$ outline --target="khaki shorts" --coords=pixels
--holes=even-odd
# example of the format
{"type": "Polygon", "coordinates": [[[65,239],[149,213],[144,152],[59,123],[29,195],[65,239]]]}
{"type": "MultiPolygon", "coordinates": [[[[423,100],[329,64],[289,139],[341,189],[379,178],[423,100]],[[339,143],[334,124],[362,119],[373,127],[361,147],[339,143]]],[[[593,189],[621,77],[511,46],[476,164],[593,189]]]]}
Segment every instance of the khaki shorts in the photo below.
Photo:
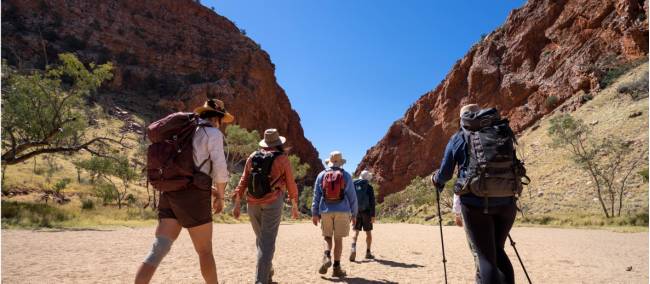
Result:
{"type": "Polygon", "coordinates": [[[331,213],[325,213],[321,215],[321,223],[322,235],[325,237],[329,237],[340,238],[349,236],[350,226],[351,214],[342,212],[333,212],[331,213]]]}

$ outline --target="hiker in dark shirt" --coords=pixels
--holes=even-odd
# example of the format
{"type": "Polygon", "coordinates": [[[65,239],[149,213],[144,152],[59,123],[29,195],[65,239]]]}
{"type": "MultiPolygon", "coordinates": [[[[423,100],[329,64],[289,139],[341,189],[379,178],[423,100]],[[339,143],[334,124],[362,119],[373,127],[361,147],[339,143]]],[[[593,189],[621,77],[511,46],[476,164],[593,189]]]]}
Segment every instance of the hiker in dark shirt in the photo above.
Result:
{"type": "MultiPolygon", "coordinates": [[[[478,263],[477,283],[514,283],[514,273],[512,265],[504,250],[505,242],[516,217],[516,208],[514,197],[510,196],[504,197],[480,197],[471,192],[460,194],[461,210],[468,240],[477,257],[478,263]]],[[[466,131],[461,126],[461,130],[452,136],[447,144],[439,170],[432,177],[433,183],[440,192],[444,188],[445,183],[451,179],[455,168],[458,166],[457,183],[454,187],[462,186],[465,180],[469,178],[470,154],[469,145],[462,131],[466,131]]],[[[464,106],[460,111],[461,119],[468,113],[477,113],[481,110],[478,105],[473,104],[464,106]]]]}
{"type": "Polygon", "coordinates": [[[365,258],[368,259],[375,259],[371,252],[372,236],[373,225],[375,220],[375,203],[374,190],[370,183],[372,175],[369,171],[363,170],[360,174],[358,179],[354,181],[355,188],[357,196],[358,210],[359,211],[354,229],[353,241],[351,246],[350,261],[355,261],[356,255],[356,245],[360,230],[366,231],[366,243],[367,244],[365,258]]]}

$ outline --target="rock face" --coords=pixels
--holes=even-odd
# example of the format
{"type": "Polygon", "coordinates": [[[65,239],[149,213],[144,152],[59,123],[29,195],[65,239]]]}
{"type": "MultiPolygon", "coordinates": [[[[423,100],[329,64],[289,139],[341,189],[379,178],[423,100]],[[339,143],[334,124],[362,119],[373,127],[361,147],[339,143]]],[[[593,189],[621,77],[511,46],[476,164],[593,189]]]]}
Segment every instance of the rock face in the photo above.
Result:
{"type": "Polygon", "coordinates": [[[2,57],[14,66],[42,68],[60,52],[74,52],[82,61],[101,63],[112,61],[116,66],[114,79],[103,90],[111,95],[102,98],[118,104],[149,119],[155,119],[172,110],[190,110],[204,102],[206,98],[220,98],[226,102],[227,109],[236,116],[236,123],[246,128],[261,131],[270,127],[278,128],[281,134],[287,137],[293,152],[310,165],[313,173],[323,168],[316,149],[304,136],[299,116],[293,109],[284,91],[277,83],[269,55],[256,43],[244,35],[232,22],[192,0],[94,1],[72,0],[2,0],[2,57]]]}
{"type": "Polygon", "coordinates": [[[356,171],[366,168],[373,170],[381,189],[381,196],[402,190],[415,176],[426,176],[439,166],[441,156],[448,139],[459,129],[459,108],[466,103],[477,103],[484,107],[493,106],[498,108],[502,115],[509,118],[515,131],[520,131],[532,125],[556,106],[568,99],[600,89],[608,74],[608,70],[647,56],[648,48],[648,38],[647,1],[615,0],[531,0],[524,7],[512,11],[504,25],[494,31],[470,49],[466,55],[456,63],[441,84],[421,97],[403,116],[390,127],[386,135],[368,151],[356,171]]]}

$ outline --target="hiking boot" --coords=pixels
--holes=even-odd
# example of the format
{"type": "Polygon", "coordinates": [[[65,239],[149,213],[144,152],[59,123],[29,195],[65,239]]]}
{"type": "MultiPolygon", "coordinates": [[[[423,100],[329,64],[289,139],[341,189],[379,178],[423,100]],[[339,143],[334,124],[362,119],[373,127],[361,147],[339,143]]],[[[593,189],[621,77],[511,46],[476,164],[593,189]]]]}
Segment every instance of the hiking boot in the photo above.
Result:
{"type": "Polygon", "coordinates": [[[347,275],[346,271],[341,268],[340,266],[334,266],[332,276],[335,277],[342,278],[347,276],[347,275]]]}
{"type": "Polygon", "coordinates": [[[326,274],[327,272],[327,271],[332,264],[331,258],[324,255],[323,258],[322,264],[318,272],[321,274],[326,274]]]}
{"type": "Polygon", "coordinates": [[[273,266],[270,270],[268,279],[268,283],[272,283],[273,281],[272,282],[272,278],[274,275],[274,270],[273,266]]]}
{"type": "Polygon", "coordinates": [[[351,251],[349,259],[352,262],[354,262],[356,257],[356,250],[353,248],[351,251]]]}
{"type": "Polygon", "coordinates": [[[367,259],[373,259],[375,258],[370,251],[367,251],[365,257],[367,259]]]}

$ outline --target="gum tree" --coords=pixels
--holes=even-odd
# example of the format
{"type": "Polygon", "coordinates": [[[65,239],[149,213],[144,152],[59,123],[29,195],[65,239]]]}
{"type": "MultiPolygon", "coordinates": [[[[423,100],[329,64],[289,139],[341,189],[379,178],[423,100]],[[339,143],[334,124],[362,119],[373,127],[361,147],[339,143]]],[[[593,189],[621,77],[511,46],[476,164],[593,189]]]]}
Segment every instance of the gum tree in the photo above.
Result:
{"type": "Polygon", "coordinates": [[[105,156],[110,145],[114,143],[122,145],[122,141],[111,137],[98,137],[88,133],[87,120],[84,116],[83,106],[88,95],[97,90],[103,82],[112,78],[112,63],[99,65],[91,64],[87,67],[72,54],[59,54],[59,65],[49,66],[44,70],[16,70],[3,62],[2,67],[2,153],[1,158],[3,165],[13,165],[42,154],[87,151],[94,155],[105,156]]]}

